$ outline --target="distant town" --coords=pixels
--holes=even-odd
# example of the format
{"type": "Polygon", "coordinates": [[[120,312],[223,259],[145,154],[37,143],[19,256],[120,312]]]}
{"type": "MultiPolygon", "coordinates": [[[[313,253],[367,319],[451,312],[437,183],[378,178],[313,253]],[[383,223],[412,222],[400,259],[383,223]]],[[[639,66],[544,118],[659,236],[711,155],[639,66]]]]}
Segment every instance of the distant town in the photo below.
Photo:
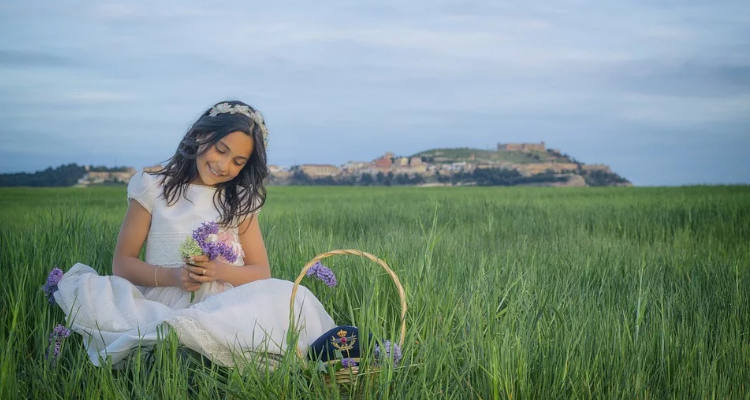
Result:
{"type": "MultiPolygon", "coordinates": [[[[544,142],[536,143],[498,143],[495,150],[464,148],[433,149],[406,156],[401,156],[388,152],[370,161],[350,161],[340,166],[329,164],[303,164],[285,168],[270,164],[269,185],[386,185],[451,186],[502,186],[521,185],[544,186],[629,186],[630,182],[612,171],[609,166],[602,164],[585,165],[557,149],[548,149],[544,142]]],[[[70,164],[33,173],[0,174],[0,186],[84,186],[110,184],[125,184],[136,171],[133,167],[95,167],[70,164]]]]}
{"type": "Polygon", "coordinates": [[[546,186],[629,186],[630,182],[614,173],[608,165],[598,164],[586,165],[556,149],[547,149],[544,142],[536,143],[498,143],[495,151],[482,149],[460,148],[434,149],[407,156],[398,156],[390,152],[370,161],[350,161],[340,166],[329,164],[301,164],[287,169],[271,165],[271,184],[383,185],[457,186],[466,185],[515,185],[520,184],[546,186]]]}

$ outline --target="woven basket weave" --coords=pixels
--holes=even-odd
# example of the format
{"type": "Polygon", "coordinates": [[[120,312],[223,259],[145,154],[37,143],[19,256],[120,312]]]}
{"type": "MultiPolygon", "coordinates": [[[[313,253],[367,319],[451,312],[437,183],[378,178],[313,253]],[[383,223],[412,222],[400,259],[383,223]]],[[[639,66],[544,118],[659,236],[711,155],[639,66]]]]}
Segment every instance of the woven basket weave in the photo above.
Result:
{"type": "MultiPolygon", "coordinates": [[[[334,250],[320,254],[311,259],[302,269],[295,281],[291,294],[290,303],[290,327],[294,327],[294,306],[296,294],[300,283],[312,266],[319,261],[335,255],[354,255],[365,258],[374,262],[386,271],[396,286],[400,300],[401,311],[400,318],[401,322],[400,331],[400,335],[398,343],[399,347],[403,348],[405,338],[406,328],[405,317],[407,309],[406,298],[404,290],[397,275],[383,260],[369,253],[354,249],[343,249],[339,250],[334,250]]],[[[359,366],[343,367],[335,372],[335,383],[351,383],[357,376],[368,374],[368,375],[377,373],[377,368],[373,367],[366,371],[360,370],[359,366]]],[[[305,354],[301,353],[294,342],[294,348],[298,349],[297,354],[302,361],[306,360],[305,354]]],[[[341,360],[330,360],[328,364],[340,364],[341,360]]],[[[328,383],[331,378],[326,374],[325,378],[328,383]]],[[[356,358],[354,360],[359,364],[360,359],[356,358]]]]}

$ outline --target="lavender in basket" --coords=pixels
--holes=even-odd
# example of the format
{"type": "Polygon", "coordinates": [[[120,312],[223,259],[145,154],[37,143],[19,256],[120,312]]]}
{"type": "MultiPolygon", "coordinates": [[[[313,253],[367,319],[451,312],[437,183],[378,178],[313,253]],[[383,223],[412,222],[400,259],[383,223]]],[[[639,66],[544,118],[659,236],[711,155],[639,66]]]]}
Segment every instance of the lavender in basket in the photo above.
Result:
{"type": "Polygon", "coordinates": [[[374,356],[376,360],[388,359],[389,358],[393,360],[394,365],[398,365],[398,364],[402,357],[401,347],[398,344],[390,342],[389,340],[385,340],[383,344],[382,348],[378,345],[375,346],[374,352],[374,356]]]}
{"type": "Polygon", "coordinates": [[[335,275],[332,270],[331,270],[318,261],[311,268],[306,271],[306,276],[312,276],[317,278],[323,281],[327,286],[332,287],[337,286],[337,280],[335,275]]]}

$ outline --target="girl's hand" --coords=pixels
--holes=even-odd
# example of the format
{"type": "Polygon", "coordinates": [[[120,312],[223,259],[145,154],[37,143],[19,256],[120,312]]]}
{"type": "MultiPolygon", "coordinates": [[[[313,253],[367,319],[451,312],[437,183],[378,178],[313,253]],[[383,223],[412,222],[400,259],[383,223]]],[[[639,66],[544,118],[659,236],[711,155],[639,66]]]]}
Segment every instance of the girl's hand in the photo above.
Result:
{"type": "Polygon", "coordinates": [[[205,255],[198,255],[186,260],[187,265],[186,266],[190,272],[189,277],[193,280],[200,283],[211,282],[217,280],[221,280],[222,272],[226,265],[218,259],[211,260],[205,255]]]}
{"type": "Polygon", "coordinates": [[[186,267],[182,268],[172,268],[173,278],[176,283],[175,286],[189,292],[194,292],[200,288],[201,283],[195,280],[190,277],[190,273],[186,267]]]}

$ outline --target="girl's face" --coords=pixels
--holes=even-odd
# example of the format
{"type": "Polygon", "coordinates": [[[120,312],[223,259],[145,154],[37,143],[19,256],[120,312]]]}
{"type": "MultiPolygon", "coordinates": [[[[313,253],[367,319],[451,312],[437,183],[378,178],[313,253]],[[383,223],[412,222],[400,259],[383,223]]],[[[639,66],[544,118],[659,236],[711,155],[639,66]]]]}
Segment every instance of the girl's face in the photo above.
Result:
{"type": "Polygon", "coordinates": [[[254,142],[252,137],[241,131],[236,131],[227,135],[212,145],[204,152],[196,157],[196,163],[198,175],[192,183],[210,186],[214,186],[218,184],[232,180],[237,176],[248,161],[254,148],[254,142]]]}

